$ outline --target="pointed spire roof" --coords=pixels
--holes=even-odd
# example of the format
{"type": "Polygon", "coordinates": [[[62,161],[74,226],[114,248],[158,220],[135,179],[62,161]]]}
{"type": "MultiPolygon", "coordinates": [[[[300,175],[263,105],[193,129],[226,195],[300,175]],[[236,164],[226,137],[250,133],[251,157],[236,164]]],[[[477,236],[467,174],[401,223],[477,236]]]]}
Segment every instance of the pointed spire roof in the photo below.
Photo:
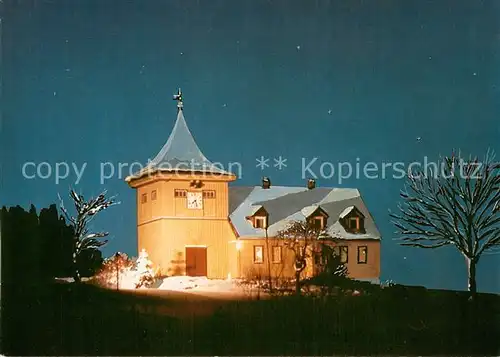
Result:
{"type": "Polygon", "coordinates": [[[138,178],[149,172],[161,171],[180,172],[200,172],[210,174],[232,175],[232,174],[215,165],[206,158],[197,145],[188,127],[183,114],[182,95],[180,89],[178,94],[174,96],[174,100],[178,100],[178,110],[176,122],[168,139],[158,154],[149,162],[147,166],[131,177],[126,178],[127,182],[134,178],[138,178]]]}
{"type": "Polygon", "coordinates": [[[167,169],[171,167],[176,170],[182,170],[187,169],[188,171],[193,170],[207,172],[224,173],[224,171],[214,166],[203,154],[196,143],[188,127],[184,117],[182,108],[179,108],[177,118],[174,127],[167,141],[160,151],[148,166],[156,166],[162,169],[167,169]]]}

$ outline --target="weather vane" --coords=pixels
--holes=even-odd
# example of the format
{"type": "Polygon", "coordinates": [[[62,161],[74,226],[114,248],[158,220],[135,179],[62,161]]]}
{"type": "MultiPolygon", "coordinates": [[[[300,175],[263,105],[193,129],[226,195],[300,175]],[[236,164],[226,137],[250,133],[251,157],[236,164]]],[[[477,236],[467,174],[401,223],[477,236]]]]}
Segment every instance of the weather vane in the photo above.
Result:
{"type": "Polygon", "coordinates": [[[179,110],[183,108],[183,102],[181,89],[179,87],[177,94],[173,95],[173,100],[177,100],[177,106],[179,110]]]}

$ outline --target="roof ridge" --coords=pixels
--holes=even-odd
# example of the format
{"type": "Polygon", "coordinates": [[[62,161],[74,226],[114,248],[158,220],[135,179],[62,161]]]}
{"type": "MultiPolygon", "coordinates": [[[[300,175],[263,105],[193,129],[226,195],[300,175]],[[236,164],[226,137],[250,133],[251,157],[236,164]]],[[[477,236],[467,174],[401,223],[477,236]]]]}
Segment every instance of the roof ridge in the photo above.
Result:
{"type": "MultiPolygon", "coordinates": [[[[303,188],[304,190],[296,192],[290,192],[280,196],[267,200],[254,202],[254,204],[261,204],[265,202],[269,202],[281,199],[288,196],[294,195],[303,194],[306,192],[311,192],[314,190],[318,191],[318,187],[312,190],[307,189],[307,187],[295,186],[297,187],[289,186],[281,186],[279,187],[296,188],[303,188]]],[[[321,200],[323,199],[331,192],[331,188],[320,201],[318,201],[314,204],[320,204],[321,200]]],[[[326,189],[328,188],[323,188],[326,189]]]]}

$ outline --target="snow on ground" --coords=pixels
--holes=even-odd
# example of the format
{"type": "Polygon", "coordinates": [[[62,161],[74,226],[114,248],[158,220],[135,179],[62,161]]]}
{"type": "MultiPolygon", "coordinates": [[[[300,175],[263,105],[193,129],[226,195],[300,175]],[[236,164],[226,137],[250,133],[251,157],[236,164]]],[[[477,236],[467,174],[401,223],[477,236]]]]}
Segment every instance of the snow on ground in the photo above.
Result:
{"type": "MultiPolygon", "coordinates": [[[[136,271],[130,270],[124,270],[126,271],[122,271],[119,275],[119,289],[128,290],[136,290],[137,273],[136,271]]],[[[116,286],[116,280],[117,282],[116,276],[112,275],[111,276],[107,282],[109,286],[109,287],[114,289],[116,286]]]]}
{"type": "Polygon", "coordinates": [[[207,279],[206,277],[175,276],[165,278],[158,289],[162,290],[181,291],[204,292],[218,292],[231,293],[242,292],[242,289],[238,285],[236,280],[207,279]]]}
{"type": "MultiPolygon", "coordinates": [[[[209,296],[245,296],[250,297],[255,294],[263,292],[255,285],[241,284],[239,279],[209,279],[205,277],[177,276],[165,277],[158,288],[140,288],[141,290],[150,291],[168,291],[192,293],[198,293],[202,295],[205,293],[209,296]]],[[[137,280],[135,271],[130,270],[119,273],[119,290],[136,290],[135,284],[137,280]]],[[[111,275],[107,278],[105,288],[116,289],[116,276],[111,275]]],[[[73,278],[55,278],[60,282],[70,283],[74,281],[73,278]]],[[[82,280],[86,280],[84,277],[82,280]]]]}
{"type": "MultiPolygon", "coordinates": [[[[74,278],[72,277],[58,277],[54,278],[56,282],[65,283],[72,283],[74,282],[74,278]]],[[[91,279],[87,277],[82,277],[81,280],[83,282],[89,281],[91,279]]]]}

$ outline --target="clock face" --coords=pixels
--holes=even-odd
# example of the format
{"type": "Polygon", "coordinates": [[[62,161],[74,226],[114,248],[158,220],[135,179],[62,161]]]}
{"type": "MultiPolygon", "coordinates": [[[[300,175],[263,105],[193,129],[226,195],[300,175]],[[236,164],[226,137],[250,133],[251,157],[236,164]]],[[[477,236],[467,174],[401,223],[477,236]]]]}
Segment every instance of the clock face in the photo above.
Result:
{"type": "Polygon", "coordinates": [[[188,192],[187,195],[187,205],[188,209],[201,209],[203,208],[202,197],[202,193],[200,192],[188,192]]]}

